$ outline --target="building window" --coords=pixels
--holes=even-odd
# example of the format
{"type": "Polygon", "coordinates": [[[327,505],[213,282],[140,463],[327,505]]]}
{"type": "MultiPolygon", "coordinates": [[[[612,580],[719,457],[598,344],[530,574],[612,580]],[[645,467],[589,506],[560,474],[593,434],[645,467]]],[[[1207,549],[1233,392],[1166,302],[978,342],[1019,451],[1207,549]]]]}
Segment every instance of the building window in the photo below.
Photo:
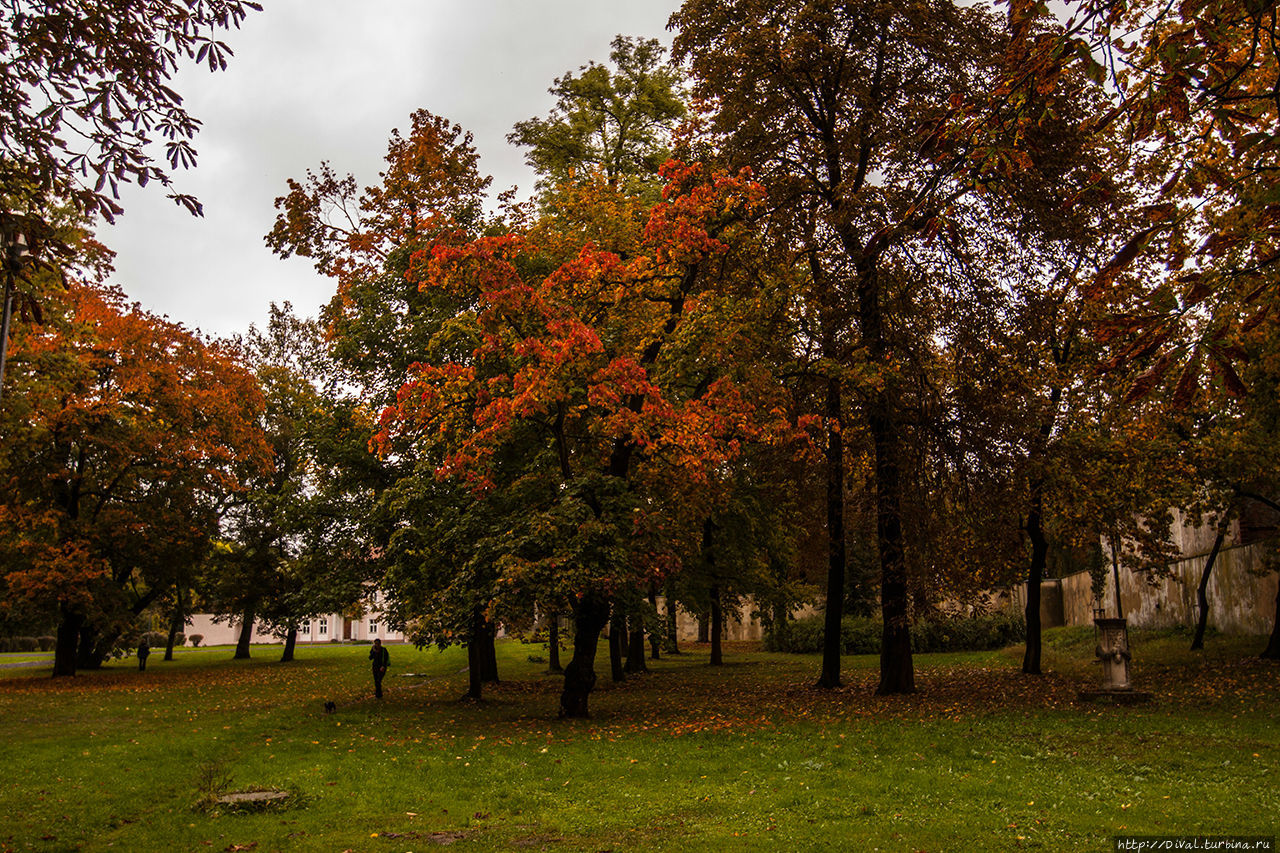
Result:
{"type": "Polygon", "coordinates": [[[378,623],[370,621],[368,630],[371,635],[378,633],[378,623]]]}
{"type": "Polygon", "coordinates": [[[311,635],[311,623],[309,622],[302,625],[301,633],[305,635],[311,635]]]}
{"type": "Polygon", "coordinates": [[[318,633],[321,635],[326,635],[328,626],[326,621],[320,621],[319,624],[318,633]]]}

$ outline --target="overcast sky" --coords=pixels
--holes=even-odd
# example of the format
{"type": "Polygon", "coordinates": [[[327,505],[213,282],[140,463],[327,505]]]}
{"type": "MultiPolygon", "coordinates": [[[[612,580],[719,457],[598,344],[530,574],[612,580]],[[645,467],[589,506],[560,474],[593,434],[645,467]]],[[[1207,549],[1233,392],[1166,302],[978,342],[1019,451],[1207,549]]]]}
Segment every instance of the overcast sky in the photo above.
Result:
{"type": "Polygon", "coordinates": [[[266,249],[262,239],[274,221],[273,199],[285,193],[286,182],[327,159],[340,174],[352,173],[363,186],[376,180],[391,129],[408,127],[410,112],[423,107],[472,131],[482,171],[494,176],[492,194],[516,184],[525,195],[534,183],[521,152],[504,141],[514,122],[548,112],[553,102],[547,90],[554,78],[591,60],[605,62],[615,34],[653,36],[670,46],[665,24],[680,0],[262,0],[264,9],[224,37],[236,54],[225,73],[185,68],[174,85],[203,127],[196,139],[198,167],[175,175],[177,190],[196,195],[205,206],[204,218],[194,218],[172,203],[157,185],[123,191],[124,214],[115,226],[101,225],[98,236],[117,253],[115,281],[146,309],[212,335],[230,335],[266,321],[269,303],[291,301],[300,315],[313,316],[333,293],[333,283],[315,273],[306,259],[279,260],[266,249]]]}

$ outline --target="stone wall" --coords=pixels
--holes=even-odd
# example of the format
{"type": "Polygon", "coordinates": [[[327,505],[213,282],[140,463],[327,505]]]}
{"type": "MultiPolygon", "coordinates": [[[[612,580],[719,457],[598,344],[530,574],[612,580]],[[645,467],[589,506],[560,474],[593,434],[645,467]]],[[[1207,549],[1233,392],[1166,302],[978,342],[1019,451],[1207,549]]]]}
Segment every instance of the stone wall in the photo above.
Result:
{"type": "MultiPolygon", "coordinates": [[[[1210,607],[1208,626],[1226,634],[1270,634],[1275,620],[1278,575],[1275,571],[1263,572],[1263,557],[1267,545],[1224,547],[1217,558],[1207,591],[1210,607]]],[[[1123,612],[1131,626],[1142,628],[1166,628],[1181,625],[1194,627],[1197,616],[1197,589],[1207,556],[1206,552],[1185,558],[1170,565],[1167,572],[1134,571],[1121,567],[1119,574],[1123,612]]],[[[1046,580],[1042,588],[1042,620],[1045,627],[1092,624],[1095,604],[1091,576],[1085,571],[1059,579],[1046,580]]],[[[1106,616],[1116,616],[1115,582],[1109,570],[1104,582],[1102,606],[1106,616]]],[[[1025,588],[1023,584],[1013,597],[1019,609],[1025,608],[1025,588]]]]}

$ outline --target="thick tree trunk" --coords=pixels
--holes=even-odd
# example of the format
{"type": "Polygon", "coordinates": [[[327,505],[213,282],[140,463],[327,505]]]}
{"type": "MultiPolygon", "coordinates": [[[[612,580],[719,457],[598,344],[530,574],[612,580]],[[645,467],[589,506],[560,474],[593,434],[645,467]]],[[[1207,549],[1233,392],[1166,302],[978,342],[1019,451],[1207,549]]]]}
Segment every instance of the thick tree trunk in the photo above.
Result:
{"type": "Polygon", "coordinates": [[[878,696],[915,692],[914,671],[910,637],[909,592],[901,526],[899,469],[897,465],[898,441],[889,415],[889,394],[879,393],[870,416],[876,459],[877,534],[881,569],[881,607],[883,627],[879,683],[875,691],[878,696]]]}
{"type": "Polygon", "coordinates": [[[482,697],[482,688],[483,682],[482,671],[484,664],[484,654],[480,643],[476,641],[477,637],[473,634],[472,641],[467,644],[468,658],[468,690],[464,697],[479,701],[482,697]]]}
{"type": "Polygon", "coordinates": [[[846,566],[846,547],[844,531],[843,438],[841,425],[842,403],[839,378],[830,378],[828,382],[826,400],[826,415],[829,421],[826,456],[828,569],[824,624],[822,665],[818,686],[829,689],[841,686],[840,670],[842,647],[842,627],[846,566]]]}
{"type": "Polygon", "coordinates": [[[1280,584],[1278,584],[1276,601],[1275,606],[1275,617],[1273,623],[1273,629],[1267,646],[1260,656],[1265,659],[1280,660],[1280,584]]]}
{"type": "Polygon", "coordinates": [[[573,655],[564,673],[564,683],[560,704],[560,717],[581,718],[589,717],[589,696],[595,685],[596,679],[594,663],[600,635],[608,620],[609,608],[608,602],[589,593],[579,600],[574,611],[575,630],[573,655]]]}
{"type": "Polygon", "coordinates": [[[95,656],[98,637],[98,629],[94,626],[82,621],[79,633],[76,660],[77,669],[84,669],[95,670],[100,668],[102,661],[95,656]]]}
{"type": "Polygon", "coordinates": [[[1026,527],[1032,546],[1031,560],[1028,574],[1026,606],[1025,610],[1026,642],[1022,670],[1024,674],[1042,675],[1042,663],[1041,587],[1047,560],[1048,548],[1042,525],[1042,481],[1032,485],[1032,501],[1026,527]]]}
{"type": "Polygon", "coordinates": [[[496,655],[496,640],[497,626],[481,617],[482,625],[480,637],[481,665],[482,663],[481,678],[486,683],[499,683],[499,676],[496,655]]]}
{"type": "Polygon", "coordinates": [[[1215,562],[1224,541],[1224,532],[1220,529],[1204,566],[1197,591],[1198,613],[1196,628],[1190,650],[1203,650],[1209,612],[1209,604],[1207,596],[1207,590],[1215,562]]]}
{"type": "Polygon", "coordinates": [[[240,631],[238,637],[236,650],[232,659],[248,659],[251,657],[250,652],[250,645],[255,617],[255,613],[251,608],[244,612],[240,631]]]}
{"type": "Polygon", "coordinates": [[[291,625],[288,629],[281,658],[281,662],[292,662],[295,658],[295,652],[298,633],[297,627],[291,625]]]}
{"type": "Polygon", "coordinates": [[[53,677],[75,676],[77,667],[77,653],[81,628],[85,618],[82,614],[69,612],[65,607],[61,607],[61,620],[57,628],[56,637],[53,677]]]}
{"type": "Polygon", "coordinates": [[[176,642],[176,636],[181,628],[181,624],[176,621],[171,621],[167,637],[165,651],[163,661],[172,661],[174,658],[174,649],[176,642]]]}
{"type": "Polygon", "coordinates": [[[110,657],[122,634],[122,630],[116,629],[108,634],[95,637],[90,656],[90,664],[84,668],[100,669],[105,661],[110,657]]]}
{"type": "Polygon", "coordinates": [[[789,648],[790,626],[788,608],[782,602],[777,602],[773,605],[772,632],[778,650],[785,650],[789,648]]]}
{"type": "Polygon", "coordinates": [[[559,617],[556,613],[550,616],[548,631],[549,665],[550,672],[562,672],[563,668],[561,663],[560,655],[559,617]]]}
{"type": "Polygon", "coordinates": [[[620,682],[625,680],[625,669],[623,663],[625,636],[624,618],[616,610],[615,604],[615,611],[609,625],[609,646],[611,677],[614,682],[620,682]]]}
{"type": "Polygon", "coordinates": [[[718,666],[723,664],[722,642],[723,632],[723,613],[721,603],[721,593],[719,585],[713,585],[711,589],[711,646],[710,665],[718,666]]]}
{"type": "MultiPolygon", "coordinates": [[[[656,660],[660,659],[660,647],[661,643],[659,631],[655,630],[650,632],[649,637],[651,659],[656,660]]],[[[657,614],[656,590],[656,586],[651,586],[649,592],[648,598],[650,605],[653,609],[653,613],[657,614]]]]}
{"type": "Polygon", "coordinates": [[[697,643],[708,643],[710,640],[710,633],[709,614],[699,613],[697,616],[697,643]]]}
{"type": "Polygon", "coordinates": [[[896,417],[897,393],[889,346],[884,338],[880,287],[873,257],[859,271],[859,321],[862,338],[872,364],[885,369],[882,385],[871,393],[868,408],[868,426],[872,438],[877,516],[877,540],[881,571],[881,606],[883,629],[879,684],[876,689],[877,696],[915,692],[914,671],[910,641],[909,591],[902,529],[898,426],[896,417]]]}
{"type": "Polygon", "coordinates": [[[647,672],[645,644],[645,633],[643,629],[643,621],[640,616],[633,614],[628,620],[628,641],[626,659],[624,668],[627,673],[647,672]]]}
{"type": "Polygon", "coordinates": [[[667,645],[667,653],[671,655],[678,655],[683,653],[679,650],[678,637],[678,613],[673,584],[667,583],[665,591],[665,605],[667,624],[667,634],[665,638],[667,645]]]}

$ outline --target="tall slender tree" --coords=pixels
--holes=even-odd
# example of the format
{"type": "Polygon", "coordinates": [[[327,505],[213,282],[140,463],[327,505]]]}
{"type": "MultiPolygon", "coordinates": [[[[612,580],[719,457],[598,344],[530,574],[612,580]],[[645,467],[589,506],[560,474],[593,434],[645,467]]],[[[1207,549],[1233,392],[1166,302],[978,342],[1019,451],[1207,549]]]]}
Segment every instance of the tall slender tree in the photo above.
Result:
{"type": "Polygon", "coordinates": [[[909,249],[945,229],[974,184],[959,174],[966,153],[939,148],[938,128],[954,99],[966,99],[991,88],[1006,36],[988,12],[940,1],[903,6],[868,3],[802,2],[767,3],[760,0],[688,0],[673,17],[676,56],[691,64],[694,93],[711,108],[706,118],[715,141],[732,163],[756,167],[769,187],[780,233],[787,233],[811,271],[815,341],[828,365],[824,413],[828,429],[828,529],[830,549],[826,639],[820,685],[839,685],[839,624],[844,590],[843,483],[847,393],[857,394],[872,448],[884,637],[878,693],[914,691],[902,505],[901,365],[894,328],[909,316],[917,296],[893,267],[907,261],[909,249]],[[864,381],[849,382],[854,366],[864,381]]]}

